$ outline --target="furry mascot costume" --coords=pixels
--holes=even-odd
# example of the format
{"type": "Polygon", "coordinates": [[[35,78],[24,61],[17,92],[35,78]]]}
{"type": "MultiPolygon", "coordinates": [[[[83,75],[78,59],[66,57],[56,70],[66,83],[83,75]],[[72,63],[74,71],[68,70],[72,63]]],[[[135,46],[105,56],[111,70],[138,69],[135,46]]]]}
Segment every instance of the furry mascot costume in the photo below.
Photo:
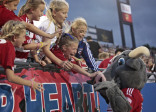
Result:
{"type": "Polygon", "coordinates": [[[146,66],[142,60],[139,57],[143,55],[149,56],[150,55],[149,50],[145,47],[141,46],[131,51],[129,50],[127,50],[123,52],[119,55],[113,58],[112,63],[106,70],[104,73],[105,76],[107,81],[100,82],[95,84],[94,85],[95,90],[101,92],[99,93],[103,96],[107,103],[109,103],[113,112],[141,112],[143,99],[141,94],[140,91],[144,86],[147,80],[146,67],[146,66]]]}

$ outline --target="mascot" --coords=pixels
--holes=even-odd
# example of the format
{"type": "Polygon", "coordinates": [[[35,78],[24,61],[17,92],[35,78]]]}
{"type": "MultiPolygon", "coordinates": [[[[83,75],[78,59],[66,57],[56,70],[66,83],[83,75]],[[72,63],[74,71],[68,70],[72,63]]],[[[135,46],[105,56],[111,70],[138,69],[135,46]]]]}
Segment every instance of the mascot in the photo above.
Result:
{"type": "Polygon", "coordinates": [[[111,64],[106,70],[104,73],[105,76],[107,81],[103,81],[95,84],[94,85],[95,90],[100,92],[100,93],[106,101],[106,102],[110,104],[111,108],[109,108],[109,111],[112,112],[141,112],[142,108],[143,97],[142,96],[140,92],[147,80],[146,67],[146,66],[142,60],[141,61],[140,56],[144,55],[148,56],[150,55],[149,50],[145,47],[141,46],[131,51],[129,50],[127,50],[123,52],[119,55],[114,57],[111,64]]]}

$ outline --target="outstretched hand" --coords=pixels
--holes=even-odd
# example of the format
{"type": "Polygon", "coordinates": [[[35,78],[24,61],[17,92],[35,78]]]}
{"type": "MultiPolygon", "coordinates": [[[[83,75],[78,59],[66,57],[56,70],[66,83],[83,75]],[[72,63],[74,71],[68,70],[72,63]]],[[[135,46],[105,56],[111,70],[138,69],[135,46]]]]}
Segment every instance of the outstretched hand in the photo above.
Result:
{"type": "Polygon", "coordinates": [[[97,73],[97,76],[95,78],[95,83],[102,82],[102,81],[106,81],[106,79],[103,73],[99,71],[95,72],[97,73]]]}
{"type": "Polygon", "coordinates": [[[63,61],[61,65],[61,67],[62,67],[66,70],[68,71],[72,69],[73,68],[73,64],[71,62],[67,61],[63,61]]]}
{"type": "Polygon", "coordinates": [[[35,93],[36,96],[36,89],[41,92],[45,90],[43,89],[45,88],[41,87],[41,83],[38,83],[34,81],[36,79],[34,78],[30,81],[32,81],[32,85],[31,86],[35,93]]]}
{"type": "Polygon", "coordinates": [[[98,75],[97,72],[93,72],[95,73],[91,73],[90,78],[93,78],[97,76],[98,75]]]}
{"type": "Polygon", "coordinates": [[[107,81],[106,80],[106,79],[103,73],[99,71],[92,73],[91,78],[91,80],[89,80],[86,82],[93,85],[99,82],[107,81]]]}
{"type": "Polygon", "coordinates": [[[94,83],[93,81],[94,84],[100,82],[106,81],[106,79],[103,73],[99,71],[92,73],[93,79],[94,77],[94,83]]]}

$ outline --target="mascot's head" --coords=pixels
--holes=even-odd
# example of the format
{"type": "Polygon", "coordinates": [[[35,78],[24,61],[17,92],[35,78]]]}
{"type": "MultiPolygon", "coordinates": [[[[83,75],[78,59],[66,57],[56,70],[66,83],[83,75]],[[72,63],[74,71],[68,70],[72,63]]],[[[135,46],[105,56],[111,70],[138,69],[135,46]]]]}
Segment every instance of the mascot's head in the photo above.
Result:
{"type": "Polygon", "coordinates": [[[143,55],[149,56],[150,55],[149,50],[145,47],[141,46],[131,51],[129,50],[125,51],[119,55],[113,58],[112,60],[112,64],[108,67],[104,73],[107,80],[110,81],[114,79],[114,81],[118,84],[121,89],[126,88],[135,88],[141,90],[146,82],[147,80],[146,70],[146,66],[142,60],[139,57],[143,55]]]}

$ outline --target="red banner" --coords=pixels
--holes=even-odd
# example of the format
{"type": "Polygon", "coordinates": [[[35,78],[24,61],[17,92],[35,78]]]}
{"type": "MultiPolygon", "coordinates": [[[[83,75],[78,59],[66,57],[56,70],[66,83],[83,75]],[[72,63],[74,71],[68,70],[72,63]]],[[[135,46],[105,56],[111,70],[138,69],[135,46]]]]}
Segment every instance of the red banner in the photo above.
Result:
{"type": "MultiPolygon", "coordinates": [[[[89,78],[80,74],[74,74],[71,72],[67,72],[62,70],[61,69],[59,73],[55,72],[47,72],[49,71],[44,72],[43,70],[35,70],[35,68],[31,68],[29,69],[23,69],[20,73],[16,73],[16,75],[18,75],[24,78],[29,80],[35,77],[35,81],[42,83],[42,87],[43,86],[45,90],[41,93],[37,91],[36,90],[36,95],[35,95],[33,90],[29,87],[28,86],[24,86],[8,82],[9,81],[4,78],[0,80],[0,111],[3,112],[56,112],[99,112],[99,100],[97,92],[95,92],[93,86],[85,82],[90,79],[89,78]]],[[[5,76],[2,74],[0,74],[0,76],[5,76]]]]}

